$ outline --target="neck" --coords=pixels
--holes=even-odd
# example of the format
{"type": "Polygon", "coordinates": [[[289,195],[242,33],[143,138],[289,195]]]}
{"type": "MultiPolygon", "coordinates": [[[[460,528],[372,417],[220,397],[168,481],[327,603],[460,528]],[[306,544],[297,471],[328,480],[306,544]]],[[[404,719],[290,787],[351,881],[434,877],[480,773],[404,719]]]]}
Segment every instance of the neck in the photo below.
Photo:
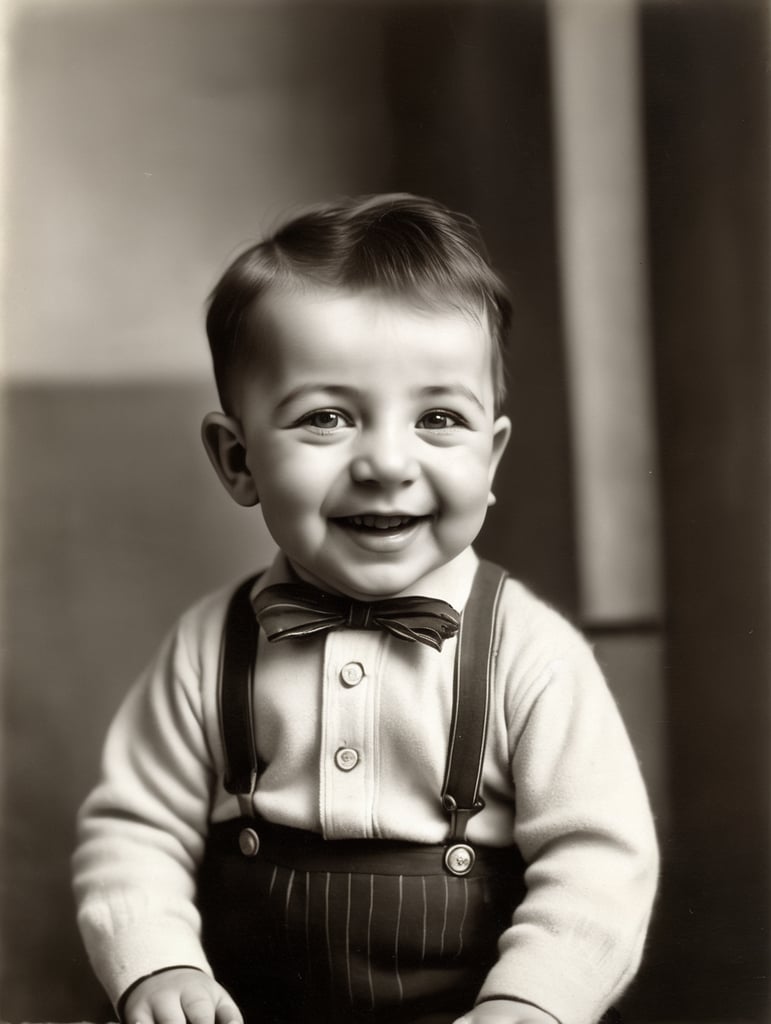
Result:
{"type": "Polygon", "coordinates": [[[342,591],[330,585],[326,581],[315,576],[283,555],[287,574],[292,581],[310,583],[326,593],[344,596],[356,601],[371,602],[390,598],[417,595],[439,597],[460,608],[465,604],[478,560],[472,548],[468,547],[453,559],[436,568],[397,593],[391,593],[364,595],[342,591]]]}

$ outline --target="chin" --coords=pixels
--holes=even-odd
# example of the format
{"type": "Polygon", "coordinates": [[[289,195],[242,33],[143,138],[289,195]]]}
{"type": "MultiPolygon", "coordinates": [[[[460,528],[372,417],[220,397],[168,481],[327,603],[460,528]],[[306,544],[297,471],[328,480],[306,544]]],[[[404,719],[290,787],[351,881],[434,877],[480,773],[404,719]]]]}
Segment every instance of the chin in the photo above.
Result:
{"type": "Polygon", "coordinates": [[[364,600],[374,600],[396,596],[411,586],[426,573],[402,573],[385,570],[384,571],[364,572],[350,579],[340,580],[338,586],[352,597],[364,600]]]}

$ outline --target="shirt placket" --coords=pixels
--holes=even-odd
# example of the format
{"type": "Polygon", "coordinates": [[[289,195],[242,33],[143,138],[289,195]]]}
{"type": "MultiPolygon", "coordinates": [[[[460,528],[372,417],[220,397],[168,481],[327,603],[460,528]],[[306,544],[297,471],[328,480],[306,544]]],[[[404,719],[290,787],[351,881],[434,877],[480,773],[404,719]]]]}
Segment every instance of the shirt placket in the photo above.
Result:
{"type": "Polygon", "coordinates": [[[373,835],[373,813],[376,800],[377,753],[374,741],[379,702],[378,694],[384,644],[383,634],[370,631],[337,630],[328,635],[325,644],[322,726],[319,772],[320,787],[319,810],[323,834],[328,838],[373,835]]]}

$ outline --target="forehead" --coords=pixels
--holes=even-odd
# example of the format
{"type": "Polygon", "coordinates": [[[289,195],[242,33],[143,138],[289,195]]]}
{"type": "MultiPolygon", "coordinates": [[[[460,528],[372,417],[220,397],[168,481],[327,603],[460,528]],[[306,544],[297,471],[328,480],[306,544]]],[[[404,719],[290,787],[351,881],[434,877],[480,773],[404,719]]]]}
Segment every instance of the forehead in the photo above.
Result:
{"type": "Polygon", "coordinates": [[[472,310],[438,302],[421,303],[408,297],[373,291],[354,292],[325,289],[273,289],[260,299],[249,315],[253,349],[252,370],[277,378],[299,374],[331,373],[338,377],[353,377],[363,374],[375,381],[380,370],[392,370],[397,367],[410,376],[427,375],[438,379],[466,374],[480,386],[492,380],[492,340],[485,316],[472,310]]]}

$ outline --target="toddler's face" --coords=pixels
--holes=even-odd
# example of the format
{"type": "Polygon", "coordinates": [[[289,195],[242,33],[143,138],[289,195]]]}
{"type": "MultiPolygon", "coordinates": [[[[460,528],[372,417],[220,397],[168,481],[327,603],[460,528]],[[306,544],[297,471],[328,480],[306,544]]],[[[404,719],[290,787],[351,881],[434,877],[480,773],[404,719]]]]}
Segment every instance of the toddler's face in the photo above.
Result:
{"type": "Polygon", "coordinates": [[[270,533],[302,576],[320,585],[363,599],[399,594],[433,569],[451,560],[474,540],[485,518],[493,475],[510,433],[509,420],[494,417],[490,337],[485,325],[461,311],[430,311],[382,294],[298,290],[290,293],[275,291],[261,300],[251,318],[259,350],[256,369],[243,378],[235,404],[246,460],[270,533]]]}

